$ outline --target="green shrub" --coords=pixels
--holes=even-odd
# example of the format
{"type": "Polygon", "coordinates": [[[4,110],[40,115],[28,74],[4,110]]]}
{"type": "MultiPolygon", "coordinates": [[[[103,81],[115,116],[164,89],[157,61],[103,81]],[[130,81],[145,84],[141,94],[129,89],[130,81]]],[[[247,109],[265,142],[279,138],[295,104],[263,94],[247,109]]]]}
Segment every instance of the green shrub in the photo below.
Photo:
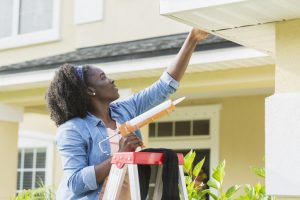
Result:
{"type": "Polygon", "coordinates": [[[200,200],[205,199],[206,192],[203,192],[203,183],[197,183],[196,181],[200,173],[205,160],[205,158],[203,159],[193,167],[193,164],[196,154],[195,152],[191,150],[184,158],[184,167],[183,165],[184,172],[188,175],[186,176],[185,177],[186,184],[187,186],[188,198],[194,200],[200,200]]]}
{"type": "Polygon", "coordinates": [[[13,200],[55,200],[55,195],[51,188],[47,187],[43,185],[39,187],[39,188],[27,190],[24,190],[17,195],[16,197],[10,199],[13,200]]]}
{"type": "MultiPolygon", "coordinates": [[[[275,200],[275,197],[273,196],[266,195],[265,188],[265,186],[260,184],[261,183],[258,183],[254,186],[250,186],[252,185],[246,184],[244,187],[244,194],[240,195],[236,200],[275,200]]],[[[261,167],[252,167],[251,170],[254,173],[259,176],[263,178],[265,178],[265,169],[261,167]]]]}
{"type": "MultiPolygon", "coordinates": [[[[224,193],[222,187],[225,174],[225,160],[218,164],[213,170],[212,177],[208,180],[207,185],[211,188],[205,189],[205,183],[196,184],[196,180],[200,172],[205,161],[205,158],[198,163],[193,168],[194,161],[196,154],[192,149],[184,158],[184,172],[188,175],[185,176],[188,195],[188,200],[202,200],[206,199],[207,194],[215,200],[232,200],[230,199],[239,200],[275,200],[275,197],[266,195],[265,190],[265,186],[259,183],[254,186],[247,184],[244,187],[244,193],[237,197],[234,197],[235,193],[242,187],[239,185],[234,185],[230,187],[224,193]]],[[[265,169],[258,167],[252,167],[251,169],[253,173],[265,179],[265,169]]]]}

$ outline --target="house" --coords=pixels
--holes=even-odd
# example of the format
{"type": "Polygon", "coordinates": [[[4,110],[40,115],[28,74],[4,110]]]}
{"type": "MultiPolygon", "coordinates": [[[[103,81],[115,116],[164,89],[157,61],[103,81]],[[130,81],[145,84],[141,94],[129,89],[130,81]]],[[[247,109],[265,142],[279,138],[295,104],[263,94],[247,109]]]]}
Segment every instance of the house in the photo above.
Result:
{"type": "MultiPolygon", "coordinates": [[[[46,184],[57,188],[62,174],[60,159],[54,143],[56,129],[47,112],[44,95],[57,67],[66,62],[80,64],[84,63],[98,66],[106,72],[108,76],[116,80],[122,98],[140,90],[157,80],[167,65],[171,63],[192,26],[176,22],[159,14],[161,2],[141,0],[137,1],[94,0],[90,1],[65,1],[59,0],[27,1],[15,0],[0,2],[1,27],[0,34],[0,160],[2,164],[0,172],[0,199],[7,199],[20,190],[37,187],[40,179],[46,184]]],[[[263,166],[265,153],[265,98],[273,94],[275,86],[275,57],[267,51],[259,51],[227,38],[212,36],[198,45],[179,90],[170,98],[187,97],[174,113],[142,129],[143,137],[147,146],[171,148],[181,152],[188,152],[191,148],[198,152],[198,160],[206,156],[205,170],[208,175],[220,160],[227,159],[225,187],[235,184],[256,183],[259,179],[250,172],[249,166],[263,166]]]]}
{"type": "Polygon", "coordinates": [[[295,0],[287,0],[283,1],[273,0],[230,0],[200,1],[195,0],[185,1],[181,1],[161,0],[161,5],[160,9],[161,13],[171,18],[189,25],[195,26],[228,40],[266,53],[275,60],[275,93],[266,99],[265,104],[265,127],[266,177],[266,193],[276,195],[290,197],[300,197],[300,181],[299,176],[300,160],[298,154],[300,153],[299,142],[300,137],[299,134],[300,127],[299,122],[300,117],[299,113],[300,83],[299,75],[300,73],[299,64],[300,62],[298,54],[300,47],[300,19],[300,2],[295,0]]]}

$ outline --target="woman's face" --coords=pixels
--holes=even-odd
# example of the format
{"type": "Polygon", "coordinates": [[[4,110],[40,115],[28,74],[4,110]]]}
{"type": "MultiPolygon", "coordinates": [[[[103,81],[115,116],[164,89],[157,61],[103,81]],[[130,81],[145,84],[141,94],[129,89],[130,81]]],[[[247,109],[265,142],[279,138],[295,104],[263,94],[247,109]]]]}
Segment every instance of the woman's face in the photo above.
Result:
{"type": "Polygon", "coordinates": [[[104,72],[99,68],[91,66],[87,72],[87,81],[89,90],[92,90],[89,92],[95,93],[95,97],[100,100],[102,101],[111,102],[119,98],[119,95],[118,90],[114,83],[114,80],[108,78],[104,72]]]}

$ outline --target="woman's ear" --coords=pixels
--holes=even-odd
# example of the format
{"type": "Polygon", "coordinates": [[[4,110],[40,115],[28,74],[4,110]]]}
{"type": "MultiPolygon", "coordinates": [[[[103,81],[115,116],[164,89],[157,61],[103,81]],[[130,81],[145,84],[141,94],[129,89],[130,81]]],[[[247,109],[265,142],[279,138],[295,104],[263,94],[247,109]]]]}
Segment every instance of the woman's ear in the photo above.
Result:
{"type": "Polygon", "coordinates": [[[95,96],[96,95],[95,91],[92,87],[88,87],[87,90],[87,94],[91,96],[95,96]]]}

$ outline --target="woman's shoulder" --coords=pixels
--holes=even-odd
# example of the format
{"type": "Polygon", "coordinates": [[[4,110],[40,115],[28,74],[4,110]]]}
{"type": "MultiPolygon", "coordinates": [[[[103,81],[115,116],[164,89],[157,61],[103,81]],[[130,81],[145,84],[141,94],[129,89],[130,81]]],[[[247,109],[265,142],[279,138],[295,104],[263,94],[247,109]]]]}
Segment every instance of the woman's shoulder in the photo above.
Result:
{"type": "Polygon", "coordinates": [[[62,124],[58,127],[59,130],[64,129],[74,129],[74,130],[82,128],[83,125],[84,127],[85,122],[84,118],[76,117],[71,119],[70,119],[62,124]]]}
{"type": "Polygon", "coordinates": [[[61,140],[64,138],[84,138],[82,135],[84,131],[85,123],[84,118],[81,118],[77,117],[69,120],[62,124],[58,127],[56,136],[56,140],[61,140]]]}

